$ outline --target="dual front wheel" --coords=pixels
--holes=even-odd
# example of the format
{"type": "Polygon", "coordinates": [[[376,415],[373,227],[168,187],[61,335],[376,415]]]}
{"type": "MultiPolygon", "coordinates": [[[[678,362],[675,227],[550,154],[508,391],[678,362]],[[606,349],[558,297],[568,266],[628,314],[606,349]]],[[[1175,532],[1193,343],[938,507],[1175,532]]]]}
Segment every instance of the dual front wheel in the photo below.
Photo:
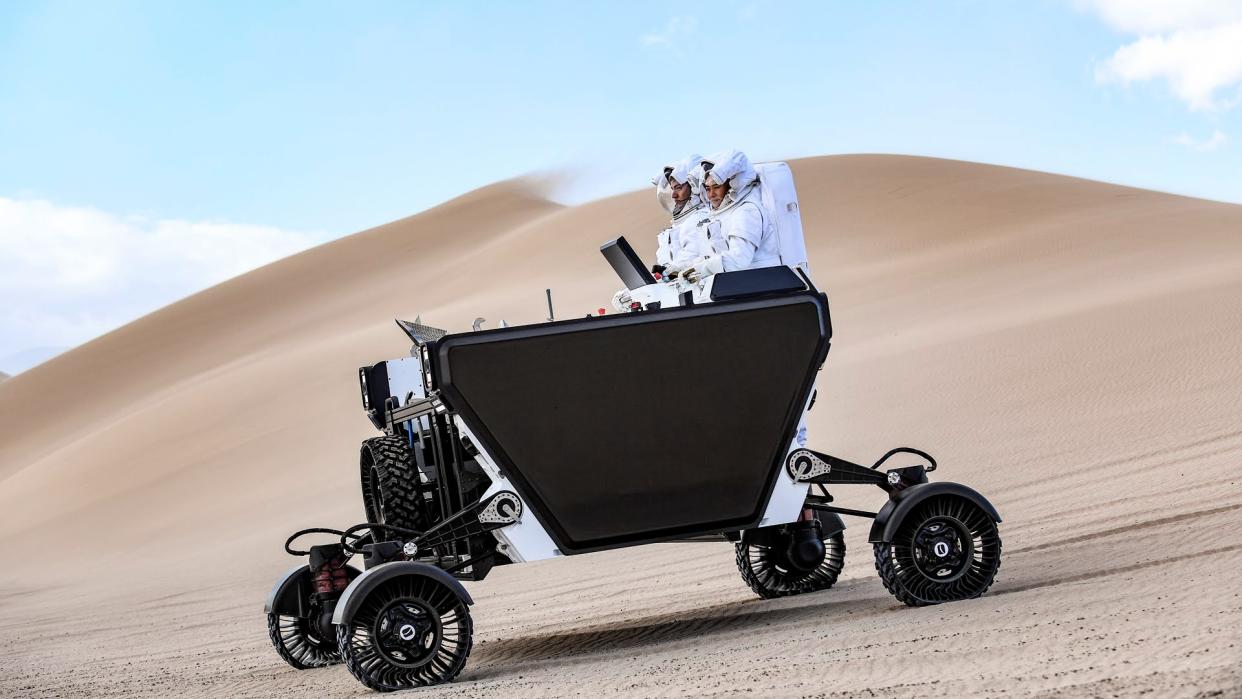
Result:
{"type": "Polygon", "coordinates": [[[473,627],[467,602],[454,590],[440,581],[421,575],[403,575],[388,580],[368,592],[349,621],[335,626],[335,638],[326,638],[311,618],[268,613],[269,634],[278,655],[296,669],[316,668],[343,662],[352,674],[367,687],[380,691],[402,690],[451,681],[462,671],[471,650],[473,627]]]}

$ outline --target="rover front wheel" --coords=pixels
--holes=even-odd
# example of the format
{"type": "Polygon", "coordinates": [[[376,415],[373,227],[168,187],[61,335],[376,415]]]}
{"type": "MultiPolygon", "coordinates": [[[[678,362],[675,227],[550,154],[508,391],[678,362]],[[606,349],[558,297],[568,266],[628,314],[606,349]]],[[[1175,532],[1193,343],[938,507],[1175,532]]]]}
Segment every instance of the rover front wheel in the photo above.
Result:
{"type": "Polygon", "coordinates": [[[991,586],[1000,565],[1001,543],[996,523],[988,513],[968,499],[954,495],[943,495],[930,498],[913,509],[900,523],[892,541],[874,544],[875,566],[885,586],[896,599],[910,606],[923,606],[979,597],[991,586]]]}
{"type": "Polygon", "coordinates": [[[801,569],[789,561],[780,538],[772,546],[742,541],[736,544],[736,562],[744,582],[759,596],[766,599],[825,590],[834,585],[844,565],[845,547],[843,531],[823,538],[824,554],[822,561],[809,569],[801,569]]]}
{"type": "Polygon", "coordinates": [[[453,589],[434,579],[419,575],[404,575],[385,582],[367,595],[349,622],[337,626],[338,649],[351,673],[367,687],[380,691],[394,691],[449,682],[460,673],[472,648],[472,623],[467,604],[453,589]]]}

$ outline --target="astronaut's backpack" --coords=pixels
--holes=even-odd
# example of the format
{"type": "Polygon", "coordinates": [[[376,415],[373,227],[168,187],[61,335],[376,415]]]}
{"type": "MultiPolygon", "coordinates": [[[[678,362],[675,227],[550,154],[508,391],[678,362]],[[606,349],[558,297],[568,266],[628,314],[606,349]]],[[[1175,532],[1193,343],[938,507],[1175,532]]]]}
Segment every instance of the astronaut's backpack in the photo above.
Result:
{"type": "Polygon", "coordinates": [[[781,262],[791,267],[797,267],[810,274],[797,194],[791,169],[783,162],[758,163],[754,166],[759,178],[760,197],[766,222],[774,226],[781,262]]]}

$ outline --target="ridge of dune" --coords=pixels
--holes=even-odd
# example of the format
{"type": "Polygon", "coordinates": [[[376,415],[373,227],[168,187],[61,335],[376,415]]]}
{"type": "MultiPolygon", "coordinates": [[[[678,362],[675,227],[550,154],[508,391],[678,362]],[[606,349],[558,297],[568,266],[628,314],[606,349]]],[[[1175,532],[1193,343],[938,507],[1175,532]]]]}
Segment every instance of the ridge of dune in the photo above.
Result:
{"type": "MultiPolygon", "coordinates": [[[[56,435],[65,435],[67,424],[89,432],[91,421],[111,422],[117,409],[165,392],[196,375],[302,337],[316,329],[315,323],[338,313],[366,314],[375,307],[341,296],[357,284],[386,279],[394,282],[396,273],[422,274],[510,227],[563,208],[545,198],[528,181],[512,180],[483,187],[420,213],[320,245],[239,276],[175,302],[29,370],[6,388],[0,400],[19,407],[0,427],[0,481],[33,457],[55,448],[56,435]],[[60,419],[54,422],[44,419],[53,406],[60,419]]],[[[402,304],[390,300],[379,314],[400,309],[402,304]]]]}
{"type": "MultiPolygon", "coordinates": [[[[835,334],[809,424],[815,448],[863,461],[901,443],[930,449],[942,463],[933,479],[964,482],[988,496],[1002,512],[1006,557],[994,590],[982,598],[928,610],[896,610],[872,571],[865,526],[850,521],[846,570],[837,589],[787,600],[754,602],[732,568],[732,553],[712,544],[652,546],[501,568],[471,591],[476,596],[476,654],[458,684],[424,692],[435,697],[463,689],[497,697],[533,687],[547,694],[754,691],[764,695],[824,692],[822,650],[832,651],[832,689],[845,695],[972,694],[1004,685],[1019,693],[1092,694],[1242,690],[1242,612],[1232,588],[1242,565],[1242,503],[1235,486],[1242,435],[1242,206],[994,165],[898,155],[843,155],[793,160],[814,278],[830,299],[835,334]],[[787,660],[779,678],[766,672],[774,653],[787,660]]],[[[196,667],[184,693],[266,697],[300,688],[349,697],[359,690],[346,672],[291,673],[272,656],[254,608],[274,576],[290,564],[278,545],[295,527],[359,522],[357,444],[375,433],[360,411],[355,367],[406,354],[408,342],[390,322],[398,315],[461,331],[477,316],[519,324],[543,320],[543,289],[552,288],[559,318],[604,307],[618,285],[597,248],[622,233],[650,260],[663,215],[643,190],[568,207],[553,204],[519,181],[485,187],[422,213],[305,251],[175,303],[0,384],[0,554],[13,563],[0,573],[8,626],[0,625],[0,646],[21,670],[0,674],[0,692],[57,677],[56,692],[159,695],[141,681],[196,667]],[[131,671],[116,639],[135,639],[151,667],[131,671]],[[87,630],[72,640],[24,622],[61,620],[87,630]],[[83,657],[74,649],[87,641],[102,649],[83,657]]],[[[841,505],[875,510],[875,495],[843,487],[841,505]]]]}

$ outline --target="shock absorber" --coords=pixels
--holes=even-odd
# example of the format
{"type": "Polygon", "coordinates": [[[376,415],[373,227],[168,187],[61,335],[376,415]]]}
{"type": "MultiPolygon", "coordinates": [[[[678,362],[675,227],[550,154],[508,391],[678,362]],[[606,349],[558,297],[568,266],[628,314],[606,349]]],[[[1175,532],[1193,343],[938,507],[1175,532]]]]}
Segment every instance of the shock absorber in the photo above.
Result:
{"type": "Polygon", "coordinates": [[[308,566],[311,572],[313,595],[319,602],[319,610],[318,618],[313,620],[317,627],[320,638],[330,643],[335,637],[335,630],[332,621],[335,605],[350,581],[346,564],[348,559],[340,543],[310,547],[308,566]]]}
{"type": "Polygon", "coordinates": [[[312,584],[314,592],[321,596],[339,595],[346,588],[350,582],[346,566],[347,559],[342,548],[338,543],[329,545],[315,546],[310,547],[309,564],[312,575],[312,584]]]}

